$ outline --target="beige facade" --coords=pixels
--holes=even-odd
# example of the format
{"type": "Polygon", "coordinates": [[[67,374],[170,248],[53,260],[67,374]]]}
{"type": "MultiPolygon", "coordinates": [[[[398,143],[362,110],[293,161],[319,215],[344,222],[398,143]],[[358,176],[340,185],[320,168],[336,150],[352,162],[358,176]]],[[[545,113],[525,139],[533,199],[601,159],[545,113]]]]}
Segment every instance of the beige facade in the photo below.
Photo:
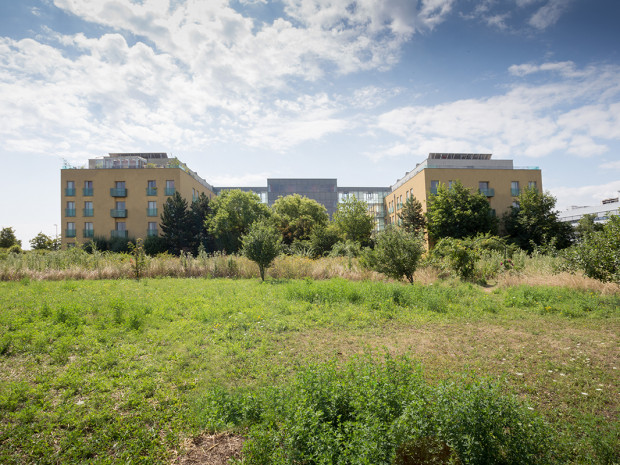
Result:
{"type": "Polygon", "coordinates": [[[480,191],[486,194],[491,207],[499,217],[509,210],[522,189],[526,187],[535,187],[542,192],[542,178],[540,169],[536,167],[520,168],[514,168],[512,160],[491,160],[491,154],[429,154],[429,158],[392,186],[392,192],[385,197],[386,209],[386,224],[398,224],[399,219],[398,215],[407,199],[412,195],[421,202],[423,211],[426,211],[429,196],[435,193],[437,188],[440,184],[449,187],[451,183],[457,180],[473,191],[480,191]]]}
{"type": "Polygon", "coordinates": [[[112,237],[143,238],[160,233],[160,218],[165,201],[177,191],[190,203],[202,192],[210,198],[214,197],[213,189],[203,180],[176,159],[169,159],[163,154],[112,154],[104,159],[90,160],[98,162],[102,160],[120,162],[118,166],[99,163],[89,163],[89,166],[108,166],[83,169],[62,169],[61,174],[61,194],[62,244],[63,248],[69,244],[87,242],[94,237],[112,237]],[[149,159],[153,155],[158,155],[158,159],[149,159]]]}

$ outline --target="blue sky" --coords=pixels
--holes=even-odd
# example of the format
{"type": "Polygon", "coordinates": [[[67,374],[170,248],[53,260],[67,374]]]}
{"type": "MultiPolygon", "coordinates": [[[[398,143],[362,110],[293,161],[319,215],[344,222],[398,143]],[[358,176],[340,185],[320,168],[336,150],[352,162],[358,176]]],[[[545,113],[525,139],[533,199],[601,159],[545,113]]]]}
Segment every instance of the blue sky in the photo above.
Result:
{"type": "Polygon", "coordinates": [[[340,185],[389,186],[432,152],[481,152],[515,160],[516,166],[541,166],[544,188],[558,198],[557,208],[596,204],[620,191],[620,3],[616,0],[299,0],[0,0],[0,186],[0,227],[13,226],[25,245],[39,231],[54,235],[56,223],[61,229],[60,170],[64,159],[75,166],[110,152],[166,151],[178,157],[214,185],[265,185],[267,177],[337,177],[340,185]]]}

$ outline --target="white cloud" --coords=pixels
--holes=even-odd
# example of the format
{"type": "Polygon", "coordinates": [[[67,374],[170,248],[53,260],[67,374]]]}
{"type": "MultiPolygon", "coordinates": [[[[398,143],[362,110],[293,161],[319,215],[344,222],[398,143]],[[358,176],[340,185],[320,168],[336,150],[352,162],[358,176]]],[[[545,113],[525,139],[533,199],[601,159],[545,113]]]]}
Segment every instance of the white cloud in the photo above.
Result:
{"type": "Polygon", "coordinates": [[[563,186],[551,187],[549,190],[557,199],[556,207],[561,211],[565,210],[571,206],[591,206],[600,205],[602,200],[609,198],[613,198],[618,197],[620,190],[620,180],[600,185],[574,186],[563,186]]]}
{"type": "Polygon", "coordinates": [[[608,170],[616,170],[620,171],[620,160],[616,161],[606,162],[600,165],[601,168],[608,170]]]}
{"type": "Polygon", "coordinates": [[[546,4],[539,9],[529,20],[530,25],[538,29],[544,29],[556,23],[564,12],[568,9],[572,0],[549,0],[546,4]]]}

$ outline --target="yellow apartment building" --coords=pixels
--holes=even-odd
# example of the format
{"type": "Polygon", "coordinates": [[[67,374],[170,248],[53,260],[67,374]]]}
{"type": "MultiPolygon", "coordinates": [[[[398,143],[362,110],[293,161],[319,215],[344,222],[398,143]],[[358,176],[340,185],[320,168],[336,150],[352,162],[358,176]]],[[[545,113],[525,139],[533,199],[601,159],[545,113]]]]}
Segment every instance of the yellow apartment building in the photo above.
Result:
{"type": "Polygon", "coordinates": [[[386,224],[399,224],[399,219],[398,215],[407,199],[412,195],[421,202],[423,211],[426,211],[428,199],[430,195],[436,194],[438,187],[442,184],[448,187],[457,180],[473,191],[479,191],[486,195],[492,209],[496,215],[501,217],[514,203],[521,190],[526,187],[534,187],[542,192],[542,181],[541,170],[537,167],[515,167],[512,160],[491,160],[493,154],[446,153],[430,153],[427,159],[420,163],[392,186],[391,191],[385,198],[386,218],[386,224]]]}
{"type": "Polygon", "coordinates": [[[166,153],[112,153],[107,156],[89,160],[87,168],[76,168],[66,167],[61,170],[61,188],[62,248],[70,244],[87,242],[94,237],[144,238],[153,235],[160,235],[160,218],[166,199],[178,192],[190,203],[202,193],[211,198],[215,196],[213,187],[177,159],[168,157],[166,153]]]}

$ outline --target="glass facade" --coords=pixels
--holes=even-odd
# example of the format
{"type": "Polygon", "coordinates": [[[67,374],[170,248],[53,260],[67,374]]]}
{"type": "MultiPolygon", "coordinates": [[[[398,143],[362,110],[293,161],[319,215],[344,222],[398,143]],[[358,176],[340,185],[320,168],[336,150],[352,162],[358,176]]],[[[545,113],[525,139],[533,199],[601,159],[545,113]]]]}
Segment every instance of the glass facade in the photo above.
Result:
{"type": "Polygon", "coordinates": [[[288,195],[297,194],[312,199],[325,206],[330,218],[336,210],[338,202],[338,191],[336,179],[267,179],[268,189],[268,205],[271,206],[280,197],[284,197],[288,195]]]}

